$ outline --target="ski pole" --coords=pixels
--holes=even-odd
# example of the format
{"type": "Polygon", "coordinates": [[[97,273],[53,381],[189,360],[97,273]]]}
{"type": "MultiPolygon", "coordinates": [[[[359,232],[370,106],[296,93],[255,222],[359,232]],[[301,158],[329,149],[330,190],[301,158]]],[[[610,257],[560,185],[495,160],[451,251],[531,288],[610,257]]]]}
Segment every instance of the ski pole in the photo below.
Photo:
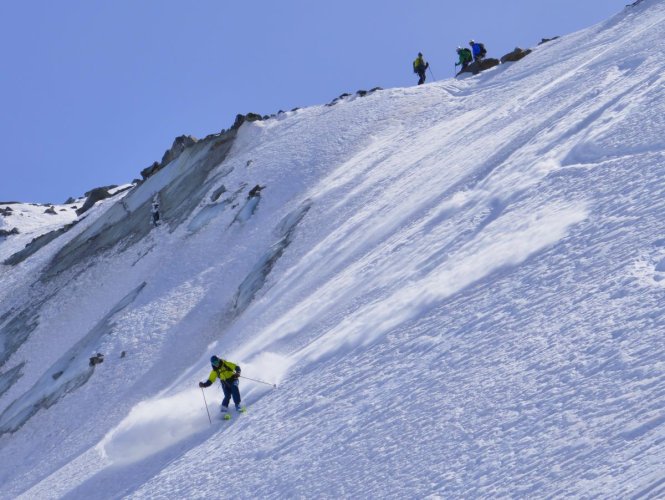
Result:
{"type": "Polygon", "coordinates": [[[203,388],[201,388],[202,393],[204,401],[204,402],[208,416],[210,424],[212,424],[212,423],[209,411],[203,388]]]}
{"type": "Polygon", "coordinates": [[[240,375],[240,377],[245,379],[271,386],[274,388],[277,388],[277,385],[263,381],[240,375]]]}
{"type": "Polygon", "coordinates": [[[436,81],[436,79],[431,69],[431,68],[428,67],[429,70],[433,80],[436,81]]]}

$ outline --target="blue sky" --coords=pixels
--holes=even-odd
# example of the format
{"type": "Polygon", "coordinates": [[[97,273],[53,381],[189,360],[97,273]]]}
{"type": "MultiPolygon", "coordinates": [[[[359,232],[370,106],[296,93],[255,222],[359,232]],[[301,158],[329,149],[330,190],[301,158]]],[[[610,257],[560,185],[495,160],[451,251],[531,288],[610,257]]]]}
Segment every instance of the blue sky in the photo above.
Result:
{"type": "Polygon", "coordinates": [[[140,176],[140,171],[162,156],[177,135],[186,134],[202,137],[230,126],[236,114],[252,111],[263,114],[328,102],[341,93],[380,86],[386,88],[416,84],[409,66],[419,50],[423,52],[436,79],[452,78],[456,47],[472,38],[485,43],[490,56],[499,57],[515,47],[533,47],[541,38],[562,35],[590,26],[619,12],[628,0],[479,0],[467,2],[441,0],[369,1],[258,0],[251,2],[148,0],[64,0],[59,2],[27,0],[0,4],[1,95],[0,142],[3,152],[0,168],[0,201],[61,202],[97,186],[126,183],[140,176]]]}

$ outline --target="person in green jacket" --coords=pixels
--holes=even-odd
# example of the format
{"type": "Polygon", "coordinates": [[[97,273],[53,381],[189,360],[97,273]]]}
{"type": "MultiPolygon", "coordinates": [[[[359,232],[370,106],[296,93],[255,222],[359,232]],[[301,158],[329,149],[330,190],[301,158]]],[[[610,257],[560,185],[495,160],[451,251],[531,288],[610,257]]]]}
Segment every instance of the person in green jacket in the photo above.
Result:
{"type": "Polygon", "coordinates": [[[457,52],[459,59],[455,66],[462,66],[461,70],[465,69],[473,59],[472,55],[471,50],[457,46],[457,52]]]}
{"type": "Polygon", "coordinates": [[[426,71],[429,66],[429,63],[426,63],[423,58],[423,54],[419,52],[417,58],[413,62],[413,71],[418,74],[419,78],[418,85],[420,85],[424,83],[426,79],[426,71]]]}
{"type": "Polygon", "coordinates": [[[232,397],[235,405],[236,411],[242,412],[240,391],[239,390],[239,379],[241,372],[241,368],[236,364],[222,359],[214,355],[210,358],[212,369],[208,378],[205,382],[199,382],[199,387],[203,388],[211,386],[215,380],[219,379],[223,389],[224,397],[221,406],[221,412],[225,413],[228,412],[228,406],[232,397]]]}

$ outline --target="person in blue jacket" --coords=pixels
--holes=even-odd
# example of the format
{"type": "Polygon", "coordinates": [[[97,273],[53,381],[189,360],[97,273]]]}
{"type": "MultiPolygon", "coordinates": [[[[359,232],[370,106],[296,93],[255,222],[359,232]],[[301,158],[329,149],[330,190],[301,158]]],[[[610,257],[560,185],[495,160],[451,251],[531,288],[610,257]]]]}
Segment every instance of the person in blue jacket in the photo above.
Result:
{"type": "Polygon", "coordinates": [[[476,42],[472,39],[469,43],[472,52],[473,58],[475,62],[481,62],[485,56],[487,52],[483,43],[476,42]]]}
{"type": "Polygon", "coordinates": [[[241,372],[240,366],[229,361],[224,360],[214,355],[210,358],[212,369],[208,378],[205,382],[199,382],[199,387],[203,388],[211,386],[215,380],[219,379],[223,389],[224,397],[221,406],[221,411],[224,413],[228,412],[228,406],[232,397],[233,399],[237,412],[243,412],[241,405],[241,398],[239,390],[239,379],[241,372]]]}

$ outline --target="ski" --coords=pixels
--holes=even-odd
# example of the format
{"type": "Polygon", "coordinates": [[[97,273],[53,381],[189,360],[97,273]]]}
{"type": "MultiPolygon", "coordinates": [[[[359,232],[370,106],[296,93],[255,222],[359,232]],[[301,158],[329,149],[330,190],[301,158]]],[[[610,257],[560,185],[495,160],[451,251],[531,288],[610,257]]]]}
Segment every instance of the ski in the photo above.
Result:
{"type": "Polygon", "coordinates": [[[226,412],[222,412],[222,420],[231,420],[232,418],[232,413],[234,412],[238,414],[241,414],[246,412],[247,411],[247,407],[245,406],[241,406],[240,410],[234,410],[232,411],[230,410],[226,412]]]}

